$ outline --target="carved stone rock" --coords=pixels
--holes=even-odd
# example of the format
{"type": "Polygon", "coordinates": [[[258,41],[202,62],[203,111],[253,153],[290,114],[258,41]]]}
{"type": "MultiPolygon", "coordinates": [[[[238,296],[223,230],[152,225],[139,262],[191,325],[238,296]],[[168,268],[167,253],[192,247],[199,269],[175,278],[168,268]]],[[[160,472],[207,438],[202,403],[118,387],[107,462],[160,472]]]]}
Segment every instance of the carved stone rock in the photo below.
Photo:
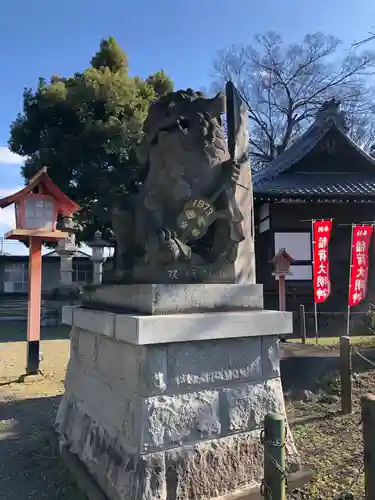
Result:
{"type": "Polygon", "coordinates": [[[253,202],[250,165],[248,159],[247,110],[232,84],[228,84],[226,96],[222,93],[211,99],[191,90],[173,92],[161,98],[152,105],[144,125],[144,139],[138,151],[139,159],[148,173],[139,192],[132,197],[125,207],[114,210],[113,225],[117,246],[112,281],[127,283],[167,283],[177,281],[181,283],[225,282],[230,283],[255,283],[255,270],[252,227],[253,202]],[[227,109],[228,143],[225,137],[221,116],[227,109]]]}

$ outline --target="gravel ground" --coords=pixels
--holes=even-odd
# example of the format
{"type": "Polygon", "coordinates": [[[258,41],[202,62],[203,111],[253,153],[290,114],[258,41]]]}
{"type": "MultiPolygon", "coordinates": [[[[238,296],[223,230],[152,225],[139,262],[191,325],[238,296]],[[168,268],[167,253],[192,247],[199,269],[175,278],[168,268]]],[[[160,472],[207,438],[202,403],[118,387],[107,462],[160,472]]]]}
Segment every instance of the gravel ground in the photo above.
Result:
{"type": "Polygon", "coordinates": [[[347,499],[364,500],[363,449],[362,430],[359,399],[361,395],[374,392],[375,382],[375,370],[356,374],[353,388],[354,406],[354,412],[350,415],[341,415],[339,403],[328,404],[310,403],[296,403],[288,405],[289,418],[292,423],[291,428],[298,449],[304,464],[312,468],[315,472],[315,479],[300,491],[298,495],[292,497],[296,500],[332,500],[347,499]],[[344,493],[351,493],[353,497],[344,495],[344,493]]]}
{"type": "MultiPolygon", "coordinates": [[[[52,335],[52,340],[43,340],[41,348],[43,359],[41,366],[44,376],[44,380],[30,384],[23,384],[14,382],[24,371],[26,353],[24,342],[1,341],[0,331],[0,499],[15,500],[84,500],[83,496],[72,482],[71,478],[58,457],[53,442],[53,424],[59,401],[63,392],[63,383],[69,352],[69,342],[66,331],[52,335]]],[[[360,420],[359,395],[368,392],[374,392],[375,372],[366,372],[356,377],[354,394],[355,400],[353,415],[343,416],[339,414],[337,404],[298,403],[288,404],[289,419],[292,423],[292,431],[304,463],[317,471],[312,483],[293,495],[289,500],[337,500],[342,491],[352,491],[356,500],[362,500],[364,496],[362,465],[362,441],[360,420]]]]}
{"type": "Polygon", "coordinates": [[[0,499],[13,500],[24,500],[28,499],[43,500],[84,500],[84,497],[77,488],[57,455],[53,432],[53,425],[60,398],[64,390],[63,383],[69,352],[69,340],[57,339],[59,340],[45,340],[40,347],[44,357],[40,367],[46,377],[41,381],[25,384],[12,382],[25,372],[26,347],[24,342],[0,342],[0,499]]]}

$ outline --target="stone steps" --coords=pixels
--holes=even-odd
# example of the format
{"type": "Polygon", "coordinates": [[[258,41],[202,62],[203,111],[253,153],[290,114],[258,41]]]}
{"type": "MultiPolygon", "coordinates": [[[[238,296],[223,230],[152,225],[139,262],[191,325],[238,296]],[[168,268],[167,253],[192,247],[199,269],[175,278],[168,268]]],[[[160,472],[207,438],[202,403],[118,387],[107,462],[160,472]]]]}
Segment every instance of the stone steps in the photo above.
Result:
{"type": "MultiPolygon", "coordinates": [[[[8,297],[0,299],[0,321],[26,321],[28,313],[28,299],[23,297],[8,297]]],[[[42,302],[42,315],[43,313],[43,300],[42,302]]]]}

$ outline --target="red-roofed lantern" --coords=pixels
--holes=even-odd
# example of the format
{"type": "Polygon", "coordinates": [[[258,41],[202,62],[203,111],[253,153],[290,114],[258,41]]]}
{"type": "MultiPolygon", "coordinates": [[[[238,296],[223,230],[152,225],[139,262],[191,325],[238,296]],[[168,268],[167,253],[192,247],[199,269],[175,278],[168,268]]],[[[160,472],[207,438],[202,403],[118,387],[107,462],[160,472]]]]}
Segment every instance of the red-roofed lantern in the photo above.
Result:
{"type": "Polygon", "coordinates": [[[5,208],[12,204],[15,205],[16,228],[6,233],[5,238],[29,242],[29,295],[27,337],[28,344],[26,374],[37,374],[39,370],[39,351],[40,335],[41,301],[42,257],[42,246],[44,241],[56,241],[69,238],[70,232],[56,230],[57,216],[70,217],[81,208],[62,192],[48,176],[46,166],[35,175],[23,189],[14,194],[0,200],[0,208],[5,208]]]}

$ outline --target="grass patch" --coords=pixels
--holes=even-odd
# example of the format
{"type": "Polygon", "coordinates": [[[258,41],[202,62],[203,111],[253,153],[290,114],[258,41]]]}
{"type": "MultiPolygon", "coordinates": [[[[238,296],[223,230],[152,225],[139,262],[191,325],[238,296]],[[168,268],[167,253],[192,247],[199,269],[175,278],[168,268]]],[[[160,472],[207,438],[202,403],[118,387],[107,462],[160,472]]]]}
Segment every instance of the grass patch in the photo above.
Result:
{"type": "MultiPolygon", "coordinates": [[[[26,341],[27,335],[27,325],[26,321],[0,321],[0,342],[26,341]]],[[[61,325],[63,326],[49,327],[41,327],[41,340],[49,340],[63,338],[69,338],[70,326],[61,325]]]]}
{"type": "MultiPolygon", "coordinates": [[[[311,345],[316,345],[328,347],[339,347],[340,337],[336,336],[337,337],[325,337],[319,338],[318,345],[315,338],[306,338],[306,344],[311,345]]],[[[353,345],[367,347],[375,347],[375,335],[365,335],[361,336],[351,336],[351,344],[353,345]]],[[[302,341],[299,337],[299,339],[293,339],[293,342],[302,343],[302,341]]]]}

